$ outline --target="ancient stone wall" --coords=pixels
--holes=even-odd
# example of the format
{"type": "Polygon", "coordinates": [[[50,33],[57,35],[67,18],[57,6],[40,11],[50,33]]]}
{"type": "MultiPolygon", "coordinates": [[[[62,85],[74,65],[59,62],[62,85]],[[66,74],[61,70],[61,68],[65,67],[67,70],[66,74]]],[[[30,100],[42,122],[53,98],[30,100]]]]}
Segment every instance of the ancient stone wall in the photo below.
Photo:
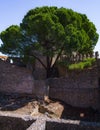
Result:
{"type": "MultiPolygon", "coordinates": [[[[81,107],[88,107],[99,108],[100,92],[100,71],[99,67],[95,67],[92,69],[86,69],[83,71],[74,71],[66,72],[66,77],[54,78],[46,80],[45,79],[37,80],[33,79],[32,71],[31,73],[27,68],[21,67],[16,66],[7,62],[3,61],[0,60],[0,92],[15,93],[23,93],[32,94],[39,98],[43,99],[44,97],[44,96],[48,95],[51,99],[52,98],[64,101],[64,102],[74,106],[81,107]]],[[[37,67],[39,68],[38,64],[37,67]]]]}
{"type": "MultiPolygon", "coordinates": [[[[35,62],[35,68],[33,74],[35,80],[41,80],[46,79],[46,71],[42,65],[37,59],[35,62]]],[[[43,56],[38,56],[45,65],[46,65],[46,58],[43,56]]]]}
{"type": "Polygon", "coordinates": [[[68,72],[65,78],[57,78],[49,79],[48,82],[50,88],[49,92],[49,96],[52,98],[57,99],[64,101],[64,102],[74,106],[83,107],[88,107],[99,108],[99,99],[100,92],[98,82],[98,72],[97,68],[93,68],[95,69],[87,69],[83,71],[76,71],[68,72]]]}
{"type": "Polygon", "coordinates": [[[100,128],[100,126],[98,125],[94,125],[94,123],[83,122],[79,121],[75,121],[69,120],[71,121],[67,121],[63,122],[65,121],[60,122],[56,122],[52,121],[53,122],[47,122],[46,125],[46,129],[44,130],[99,130],[100,128]]]}
{"type": "Polygon", "coordinates": [[[28,115],[23,115],[11,114],[9,113],[8,115],[4,113],[3,113],[1,114],[0,115],[0,130],[100,130],[100,122],[92,122],[76,120],[71,120],[57,119],[49,118],[45,116],[37,118],[34,118],[28,115]]]}
{"type": "Polygon", "coordinates": [[[23,67],[19,67],[14,65],[7,62],[5,62],[0,60],[0,92],[15,93],[25,93],[32,94],[32,89],[34,88],[34,84],[32,75],[30,71],[23,67]]]}
{"type": "Polygon", "coordinates": [[[26,130],[34,121],[33,120],[25,121],[24,119],[15,117],[14,117],[0,116],[0,130],[26,130]]]}

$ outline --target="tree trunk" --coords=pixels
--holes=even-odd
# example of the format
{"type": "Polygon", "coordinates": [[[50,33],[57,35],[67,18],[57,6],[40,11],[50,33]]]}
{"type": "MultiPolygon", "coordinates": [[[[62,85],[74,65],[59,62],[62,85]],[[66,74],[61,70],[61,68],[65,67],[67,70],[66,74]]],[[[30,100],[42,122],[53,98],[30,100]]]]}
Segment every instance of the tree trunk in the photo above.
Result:
{"type": "Polygon", "coordinates": [[[50,78],[59,77],[58,69],[55,67],[50,67],[52,68],[48,68],[47,71],[47,78],[50,78]]]}
{"type": "Polygon", "coordinates": [[[50,78],[51,76],[51,69],[49,67],[47,70],[47,78],[50,78]]]}

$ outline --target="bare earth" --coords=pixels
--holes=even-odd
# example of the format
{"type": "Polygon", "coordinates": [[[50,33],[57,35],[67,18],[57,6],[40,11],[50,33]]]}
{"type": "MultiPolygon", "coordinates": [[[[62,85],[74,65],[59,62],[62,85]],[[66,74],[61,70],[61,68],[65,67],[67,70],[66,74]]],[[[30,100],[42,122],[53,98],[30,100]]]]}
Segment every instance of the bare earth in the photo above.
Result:
{"type": "Polygon", "coordinates": [[[15,95],[5,95],[1,93],[0,96],[0,113],[14,113],[26,115],[30,115],[34,117],[37,117],[41,116],[46,115],[50,118],[56,118],[71,119],[76,120],[93,121],[100,122],[100,112],[91,108],[83,108],[73,107],[60,101],[47,99],[45,101],[39,100],[37,100],[31,96],[27,95],[21,95],[23,96],[15,95]]]}

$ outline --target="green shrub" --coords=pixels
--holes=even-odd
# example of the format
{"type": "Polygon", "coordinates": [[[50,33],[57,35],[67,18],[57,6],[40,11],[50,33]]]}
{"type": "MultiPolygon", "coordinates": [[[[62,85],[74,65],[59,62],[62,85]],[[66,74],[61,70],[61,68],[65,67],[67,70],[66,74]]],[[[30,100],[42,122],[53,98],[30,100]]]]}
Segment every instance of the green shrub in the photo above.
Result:
{"type": "Polygon", "coordinates": [[[68,69],[71,70],[78,69],[82,69],[86,68],[91,67],[96,60],[95,58],[87,58],[89,59],[85,59],[81,62],[73,64],[68,65],[68,69]]]}

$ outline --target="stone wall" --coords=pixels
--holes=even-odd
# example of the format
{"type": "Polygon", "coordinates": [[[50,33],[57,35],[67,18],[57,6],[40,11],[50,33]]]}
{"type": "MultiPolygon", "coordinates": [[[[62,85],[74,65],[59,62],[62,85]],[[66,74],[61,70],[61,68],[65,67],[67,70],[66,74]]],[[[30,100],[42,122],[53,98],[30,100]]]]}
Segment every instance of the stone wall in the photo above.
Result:
{"type": "Polygon", "coordinates": [[[11,114],[9,113],[7,117],[7,114],[2,113],[1,115],[0,113],[0,130],[100,130],[100,122],[89,122],[76,120],[72,120],[56,119],[52,119],[45,116],[37,118],[34,118],[28,115],[23,115],[11,114]]]}
{"type": "MultiPolygon", "coordinates": [[[[92,69],[86,69],[83,71],[74,71],[66,72],[66,76],[64,77],[56,78],[52,78],[47,80],[43,79],[39,80],[33,79],[33,75],[32,75],[31,71],[26,68],[22,67],[19,67],[4,61],[1,61],[0,59],[0,92],[15,93],[23,93],[32,94],[37,97],[41,99],[48,95],[51,98],[61,100],[68,104],[79,107],[91,107],[99,109],[100,91],[100,71],[99,67],[95,67],[92,69]]],[[[37,62],[37,71],[39,67],[38,63],[37,62]]],[[[38,74],[37,74],[38,76],[40,75],[38,74]]],[[[99,61],[98,64],[99,66],[99,61]]]]}
{"type": "Polygon", "coordinates": [[[99,108],[99,99],[100,92],[98,82],[98,72],[97,68],[93,68],[95,69],[87,69],[83,71],[78,71],[68,72],[65,78],[57,78],[49,79],[48,82],[50,88],[49,92],[49,96],[52,98],[61,100],[73,106],[82,107],[88,107],[99,108]]]}
{"type": "Polygon", "coordinates": [[[38,98],[38,99],[43,100],[45,96],[48,96],[48,92],[49,90],[48,85],[45,80],[34,80],[34,85],[35,87],[33,89],[33,95],[38,98]]]}
{"type": "Polygon", "coordinates": [[[33,122],[33,120],[30,121],[29,119],[29,121],[25,121],[24,119],[13,117],[9,117],[5,116],[7,117],[3,116],[0,116],[0,130],[26,130],[33,122]]]}
{"type": "MultiPolygon", "coordinates": [[[[35,80],[41,80],[46,79],[46,71],[39,61],[37,59],[35,62],[35,68],[33,74],[35,80]]],[[[38,56],[45,65],[46,65],[46,58],[43,56],[38,56]]]]}
{"type": "Polygon", "coordinates": [[[15,93],[25,93],[32,94],[32,91],[34,87],[34,84],[33,77],[30,71],[23,67],[19,67],[14,65],[7,62],[1,61],[0,59],[0,92],[15,93]]]}
{"type": "Polygon", "coordinates": [[[53,121],[52,122],[48,121],[46,123],[46,129],[44,130],[99,130],[100,128],[99,124],[97,123],[98,124],[91,122],[93,123],[87,122],[75,121],[71,120],[67,121],[69,120],[63,121],[65,120],[62,121],[61,119],[61,123],[59,120],[58,122],[56,121],[57,122],[53,121]]]}

